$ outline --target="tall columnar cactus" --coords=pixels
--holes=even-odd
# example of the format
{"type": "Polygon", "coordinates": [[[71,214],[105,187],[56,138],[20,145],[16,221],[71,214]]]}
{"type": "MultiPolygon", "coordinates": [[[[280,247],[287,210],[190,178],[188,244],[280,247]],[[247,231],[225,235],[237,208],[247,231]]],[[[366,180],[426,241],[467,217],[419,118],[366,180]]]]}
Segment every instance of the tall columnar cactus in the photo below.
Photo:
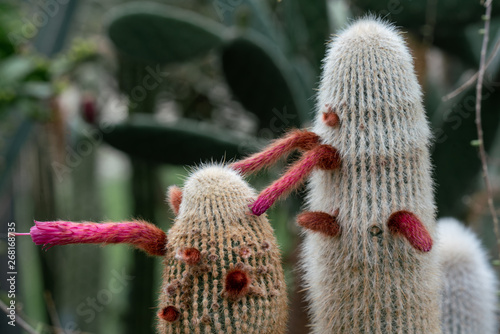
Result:
{"type": "Polygon", "coordinates": [[[164,282],[161,293],[158,329],[159,333],[270,333],[284,333],[286,329],[287,308],[286,291],[283,272],[280,263],[280,256],[271,226],[266,218],[248,215],[248,204],[254,196],[254,192],[232,169],[213,166],[196,171],[186,182],[182,194],[180,189],[170,189],[170,203],[177,215],[175,222],[168,234],[169,241],[165,258],[164,282]]]}
{"type": "Polygon", "coordinates": [[[284,138],[276,141],[264,151],[232,165],[237,170],[249,172],[268,166],[295,148],[305,151],[302,157],[278,180],[262,192],[250,208],[254,214],[260,215],[278,199],[309,177],[307,211],[298,216],[298,223],[306,229],[302,262],[310,305],[313,333],[440,333],[439,300],[439,271],[436,253],[432,248],[436,230],[428,145],[430,133],[421,101],[421,92],[412,65],[412,59],[401,35],[392,26],[371,18],[360,20],[338,35],[329,46],[325,60],[318,98],[318,111],[313,131],[294,131],[284,138]]]}
{"type": "Polygon", "coordinates": [[[280,261],[280,254],[271,226],[266,218],[248,215],[248,204],[254,197],[254,192],[242,179],[238,173],[227,167],[213,165],[200,168],[189,177],[183,190],[173,186],[169,191],[169,202],[177,217],[174,225],[167,235],[159,228],[143,221],[98,224],[89,222],[79,223],[61,221],[45,222],[36,222],[29,233],[15,233],[19,235],[30,235],[36,244],[48,246],[83,243],[102,244],[128,243],[152,255],[164,256],[163,286],[160,293],[157,330],[159,334],[174,333],[194,333],[235,334],[239,333],[278,334],[285,333],[288,309],[284,276],[280,261]]]}
{"type": "Polygon", "coordinates": [[[334,238],[306,231],[304,246],[303,261],[315,333],[439,333],[439,277],[437,257],[429,237],[435,237],[435,213],[428,147],[429,143],[429,130],[421,100],[421,91],[414,73],[411,56],[402,37],[393,27],[378,21],[367,19],[356,22],[333,40],[326,55],[318,98],[319,113],[313,129],[325,143],[337,147],[343,165],[334,172],[314,171],[309,184],[308,210],[335,214],[341,234],[334,238]],[[334,129],[325,122],[323,116],[325,108],[334,110],[340,121],[334,129]]]}
{"type": "Polygon", "coordinates": [[[443,334],[473,334],[477,333],[488,334],[498,333],[497,322],[495,311],[497,302],[496,294],[497,282],[494,272],[488,262],[486,254],[476,236],[453,218],[445,218],[438,221],[439,242],[436,246],[444,276],[443,284],[442,317],[442,324],[443,334]]]}

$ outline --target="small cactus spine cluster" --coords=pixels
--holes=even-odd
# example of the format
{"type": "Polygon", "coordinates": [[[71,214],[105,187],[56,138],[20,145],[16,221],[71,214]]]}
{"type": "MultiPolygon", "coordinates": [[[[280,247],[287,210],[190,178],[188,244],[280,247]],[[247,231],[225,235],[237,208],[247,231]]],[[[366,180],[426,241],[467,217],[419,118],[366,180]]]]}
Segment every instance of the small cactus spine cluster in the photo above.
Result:
{"type": "Polygon", "coordinates": [[[177,215],[174,224],[168,233],[169,242],[164,260],[165,267],[159,305],[158,332],[162,334],[171,333],[270,333],[284,333],[286,329],[287,310],[286,287],[280,261],[280,255],[270,224],[264,216],[259,217],[248,214],[248,205],[254,198],[254,192],[241,178],[237,172],[226,167],[208,166],[197,171],[188,178],[182,191],[177,188],[171,188],[169,194],[171,205],[177,215]]]}
{"type": "Polygon", "coordinates": [[[473,334],[477,333],[488,334],[498,334],[497,322],[495,310],[497,302],[496,294],[497,282],[494,272],[478,239],[473,233],[456,220],[451,218],[445,218],[438,221],[438,230],[439,240],[438,247],[439,259],[443,272],[443,285],[441,311],[442,309],[442,326],[443,334],[473,334]]]}
{"type": "MultiPolygon", "coordinates": [[[[431,242],[436,236],[435,217],[428,147],[430,133],[421,101],[421,92],[412,65],[412,59],[401,35],[391,26],[375,19],[368,18],[356,22],[336,37],[329,46],[325,60],[318,98],[318,115],[312,131],[321,137],[321,142],[336,148],[341,158],[341,166],[334,171],[315,169],[311,175],[308,194],[308,211],[332,214],[341,231],[334,237],[306,229],[302,262],[312,318],[312,333],[440,333],[439,300],[439,274],[438,261],[431,242]]],[[[299,215],[299,223],[306,221],[299,215]]]]}

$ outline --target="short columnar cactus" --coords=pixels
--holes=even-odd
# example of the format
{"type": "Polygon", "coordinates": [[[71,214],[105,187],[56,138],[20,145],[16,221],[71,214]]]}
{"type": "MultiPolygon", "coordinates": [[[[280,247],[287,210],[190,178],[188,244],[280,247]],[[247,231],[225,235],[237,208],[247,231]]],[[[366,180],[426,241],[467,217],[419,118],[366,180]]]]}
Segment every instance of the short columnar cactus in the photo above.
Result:
{"type": "Polygon", "coordinates": [[[177,217],[168,235],[156,226],[143,221],[135,221],[116,223],[77,223],[62,221],[36,222],[29,233],[15,233],[21,235],[30,234],[35,244],[48,246],[84,243],[105,244],[128,243],[152,255],[164,256],[164,282],[160,293],[157,330],[159,334],[174,333],[200,333],[227,334],[234,333],[276,334],[285,333],[288,309],[284,276],[280,261],[280,254],[271,226],[266,218],[248,214],[248,204],[254,199],[255,193],[242,179],[238,173],[227,167],[213,165],[200,168],[189,177],[183,190],[173,186],[169,190],[169,203],[177,217]]]}
{"type": "Polygon", "coordinates": [[[281,196],[292,190],[309,176],[307,211],[298,216],[298,223],[306,229],[302,262],[310,305],[313,333],[440,333],[439,280],[440,275],[436,253],[432,246],[436,232],[432,185],[428,147],[430,133],[421,100],[421,91],[414,72],[411,56],[402,37],[392,26],[375,19],[368,18],[357,21],[339,35],[330,43],[324,63],[318,98],[318,113],[312,131],[297,130],[276,141],[264,151],[231,165],[237,170],[247,173],[269,166],[294,149],[305,151],[301,159],[289,168],[283,176],[262,192],[250,208],[255,215],[261,215],[281,196]]]}
{"type": "Polygon", "coordinates": [[[498,333],[496,314],[495,312],[497,301],[496,295],[497,283],[494,272],[487,260],[487,256],[476,236],[456,220],[451,218],[447,218],[438,220],[438,229],[439,241],[436,246],[444,276],[443,280],[442,317],[442,324],[443,334],[493,334],[498,333]]]}
{"type": "Polygon", "coordinates": [[[186,182],[183,191],[177,188],[171,188],[169,192],[170,204],[177,215],[173,226],[168,233],[169,241],[165,258],[164,282],[161,290],[158,333],[263,333],[285,333],[287,314],[286,288],[280,262],[280,254],[270,225],[265,217],[259,217],[248,214],[248,205],[254,198],[254,191],[232,169],[215,166],[200,169],[192,174],[186,182]]]}

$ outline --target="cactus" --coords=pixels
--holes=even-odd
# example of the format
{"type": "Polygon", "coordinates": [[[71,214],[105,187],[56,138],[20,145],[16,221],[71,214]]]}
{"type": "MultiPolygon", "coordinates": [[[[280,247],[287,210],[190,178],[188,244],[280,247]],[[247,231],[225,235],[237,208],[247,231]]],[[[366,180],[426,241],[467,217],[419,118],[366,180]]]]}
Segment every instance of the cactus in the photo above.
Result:
{"type": "MultiPolygon", "coordinates": [[[[442,97],[462,85],[467,77],[467,71],[478,71],[482,38],[478,38],[485,26],[484,3],[470,0],[462,1],[459,9],[454,1],[445,0],[432,3],[404,0],[392,1],[354,0],[351,7],[353,13],[370,12],[386,17],[409,32],[417,40],[423,41],[422,45],[431,45],[447,58],[454,59],[455,63],[449,63],[439,77],[453,83],[447,87],[429,75],[425,94],[435,145],[431,159],[435,165],[436,203],[440,216],[465,217],[467,208],[463,200],[478,190],[480,183],[475,181],[481,172],[476,147],[471,147],[470,143],[477,139],[477,131],[474,119],[476,92],[473,84],[455,98],[438,104],[428,103],[436,96],[442,97]],[[454,14],[452,18],[449,14],[451,9],[454,14]]],[[[492,148],[496,137],[499,119],[496,110],[499,100],[499,88],[493,84],[499,79],[499,64],[495,56],[485,71],[482,99],[482,108],[484,143],[487,152],[492,148]]],[[[492,2],[493,9],[490,24],[490,42],[488,46],[487,57],[492,57],[500,39],[498,32],[500,25],[500,2],[492,2]]]]}
{"type": "Polygon", "coordinates": [[[111,131],[103,130],[103,137],[104,141],[116,148],[125,152],[131,156],[158,163],[165,163],[187,165],[225,156],[228,160],[256,150],[261,141],[255,139],[237,135],[221,128],[187,119],[182,119],[173,124],[159,124],[151,118],[146,117],[142,118],[137,117],[125,123],[114,125],[111,131]]]}
{"type": "Polygon", "coordinates": [[[141,221],[99,224],[90,222],[78,223],[64,221],[36,222],[29,233],[15,233],[15,235],[29,235],[36,244],[49,248],[53,246],[83,243],[90,244],[108,244],[127,243],[152,255],[164,256],[164,279],[159,300],[158,333],[241,333],[280,334],[286,331],[287,309],[286,286],[280,260],[280,253],[270,225],[266,218],[248,215],[248,203],[254,196],[254,192],[235,171],[226,167],[211,165],[199,169],[188,178],[183,191],[176,187],[171,187],[169,191],[169,203],[177,216],[174,225],[167,235],[155,225],[141,221]]]}
{"type": "Polygon", "coordinates": [[[403,39],[393,27],[375,19],[367,18],[356,22],[334,39],[326,55],[318,97],[318,111],[313,131],[296,131],[277,141],[264,151],[231,165],[237,170],[248,173],[273,164],[278,158],[296,148],[305,151],[302,157],[278,180],[261,193],[251,207],[252,213],[259,215],[266,211],[277,199],[296,187],[310,174],[308,193],[308,211],[298,216],[298,223],[306,229],[302,262],[310,305],[313,333],[440,333],[439,310],[439,271],[436,253],[432,248],[435,232],[435,213],[428,147],[430,133],[421,101],[421,92],[413,69],[411,57],[403,39]]]}
{"type": "Polygon", "coordinates": [[[474,334],[478,333],[487,334],[493,334],[498,333],[497,322],[495,311],[497,302],[496,294],[497,282],[493,269],[488,262],[486,253],[475,235],[456,220],[451,218],[443,218],[438,221],[438,229],[439,241],[437,245],[437,251],[439,255],[439,259],[443,272],[443,278],[442,324],[443,334],[474,334]]]}
{"type": "MultiPolygon", "coordinates": [[[[233,93],[247,109],[259,116],[261,129],[270,129],[275,136],[291,126],[299,126],[310,120],[308,101],[312,86],[303,87],[300,82],[308,81],[310,74],[305,71],[296,71],[282,52],[277,46],[283,38],[272,24],[267,14],[265,5],[252,0],[245,0],[235,8],[223,1],[213,5],[227,25],[240,25],[238,16],[252,15],[249,29],[241,29],[227,33],[223,26],[194,13],[177,8],[158,4],[137,2],[125,4],[117,7],[107,16],[108,35],[119,52],[122,63],[137,63],[141,66],[187,61],[207,53],[211,49],[220,48],[222,71],[233,93]]],[[[138,84],[143,78],[134,71],[124,68],[119,72],[120,84],[127,92],[138,84]]],[[[313,43],[315,52],[324,48],[322,37],[309,36],[313,43]]],[[[318,30],[327,26],[326,13],[315,26],[318,30]]],[[[302,69],[311,67],[307,61],[303,61],[301,65],[302,69]]],[[[322,1],[321,8],[327,7],[322,1]]],[[[328,34],[325,29],[322,34],[328,34]]]]}
{"type": "Polygon", "coordinates": [[[233,94],[239,99],[246,109],[258,115],[260,120],[260,128],[267,128],[279,133],[288,128],[301,125],[309,119],[306,101],[307,97],[301,89],[299,80],[294,76],[293,69],[282,54],[263,39],[256,35],[248,35],[244,37],[238,37],[226,43],[222,49],[221,56],[223,74],[231,89],[233,94]]]}
{"type": "Polygon", "coordinates": [[[128,57],[140,62],[160,64],[185,61],[203,54],[222,43],[223,26],[192,13],[173,7],[152,3],[137,3],[125,4],[117,7],[110,13],[107,19],[109,36],[119,51],[128,57]]]}
{"type": "Polygon", "coordinates": [[[186,182],[182,195],[179,189],[171,189],[170,201],[177,216],[174,224],[168,234],[169,242],[165,259],[164,283],[161,291],[158,329],[159,333],[285,333],[287,313],[286,290],[283,273],[280,264],[280,257],[272,229],[266,218],[247,215],[247,205],[255,194],[235,171],[217,166],[210,166],[194,172],[186,182]]]}
{"type": "Polygon", "coordinates": [[[341,232],[337,239],[306,231],[303,260],[315,333],[358,333],[362,332],[387,333],[439,333],[438,266],[435,252],[417,245],[425,234],[425,243],[429,242],[425,230],[435,237],[435,214],[428,148],[429,142],[429,131],[421,101],[421,93],[413,70],[411,57],[402,38],[392,27],[377,21],[368,19],[355,23],[334,40],[327,53],[318,98],[319,113],[314,128],[324,142],[336,147],[341,155],[342,167],[336,172],[317,171],[312,175],[309,187],[308,210],[335,213],[341,232]],[[332,128],[322,120],[322,112],[326,106],[334,107],[340,121],[338,128],[332,128]],[[416,216],[424,226],[416,223],[416,216]]]}
{"type": "Polygon", "coordinates": [[[286,14],[284,24],[292,46],[298,54],[304,55],[311,63],[317,75],[321,67],[321,62],[325,52],[325,41],[328,39],[330,30],[329,28],[328,7],[326,1],[317,1],[313,2],[305,0],[294,0],[282,3],[286,14]]]}
{"type": "Polygon", "coordinates": [[[258,0],[240,0],[236,1],[232,0],[219,0],[212,3],[212,5],[219,19],[228,27],[237,28],[233,30],[248,31],[254,31],[270,40],[273,43],[283,44],[284,42],[280,34],[272,12],[267,4],[258,0]]]}

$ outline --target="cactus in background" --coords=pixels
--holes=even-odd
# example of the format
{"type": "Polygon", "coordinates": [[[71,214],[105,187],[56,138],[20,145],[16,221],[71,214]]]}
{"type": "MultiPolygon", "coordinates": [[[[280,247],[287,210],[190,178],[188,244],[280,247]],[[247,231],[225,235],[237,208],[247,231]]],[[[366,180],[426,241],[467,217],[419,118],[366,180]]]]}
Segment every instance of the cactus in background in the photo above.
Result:
{"type": "Polygon", "coordinates": [[[161,291],[158,329],[159,333],[285,333],[287,313],[286,288],[280,262],[280,256],[271,226],[265,217],[258,217],[247,214],[248,204],[254,196],[254,192],[232,169],[216,166],[208,166],[193,173],[186,182],[183,191],[177,188],[171,188],[170,197],[171,206],[177,214],[174,224],[168,234],[169,242],[165,259],[164,283],[161,291]]]}
{"type": "MultiPolygon", "coordinates": [[[[278,28],[267,15],[267,5],[249,0],[243,2],[233,11],[219,13],[227,25],[237,25],[238,29],[229,30],[221,24],[194,13],[182,9],[161,4],[137,2],[116,6],[107,17],[108,35],[118,51],[120,62],[125,63],[139,64],[139,68],[121,68],[118,74],[120,83],[127,81],[125,92],[129,94],[131,89],[143,83],[144,75],[136,75],[147,66],[166,65],[188,61],[207,54],[211,49],[219,49],[223,73],[232,93],[246,109],[255,114],[259,121],[259,136],[266,137],[278,135],[288,128],[301,125],[310,120],[309,103],[312,92],[312,84],[310,78],[317,74],[309,59],[297,56],[288,57],[286,43],[278,28]],[[240,25],[238,17],[248,15],[252,23],[248,26],[240,25]],[[300,64],[300,71],[294,68],[292,63],[298,61],[300,64]]],[[[315,54],[310,58],[318,58],[317,50],[324,46],[324,37],[301,35],[303,43],[311,41],[314,46],[315,54]]],[[[150,158],[154,155],[161,156],[165,153],[156,147],[151,147],[148,161],[159,161],[150,158]]],[[[325,11],[321,11],[323,15],[316,29],[327,28],[328,24],[325,11]]],[[[117,136],[116,146],[130,154],[122,140],[117,136]]],[[[150,144],[146,137],[136,139],[136,143],[143,145],[150,144]]],[[[154,104],[154,94],[148,93],[147,100],[154,104]]],[[[145,108],[142,102],[134,111],[140,111],[145,108]]],[[[288,11],[300,15],[298,7],[288,11]]],[[[295,51],[311,53],[310,49],[295,51]]],[[[329,31],[323,29],[322,34],[326,36],[329,31]]],[[[219,4],[213,4],[217,12],[219,4]]],[[[194,138],[188,142],[197,143],[194,138]]],[[[326,7],[326,3],[322,3],[321,8],[326,7]]],[[[167,128],[163,133],[169,135],[167,128]]]]}
{"type": "Polygon", "coordinates": [[[120,52],[129,58],[144,63],[163,64],[173,62],[181,62],[204,54],[221,43],[223,34],[223,26],[194,13],[177,8],[155,3],[141,2],[123,4],[113,9],[107,17],[108,33],[109,37],[120,52]]]}
{"type": "Polygon", "coordinates": [[[239,157],[246,153],[254,151],[261,142],[255,138],[237,134],[209,124],[188,119],[182,119],[172,124],[161,124],[149,118],[133,117],[129,122],[114,126],[113,131],[103,134],[103,139],[110,145],[125,152],[131,156],[153,162],[183,165],[189,165],[194,162],[214,160],[224,156],[228,160],[239,157]]]}
{"type": "Polygon", "coordinates": [[[284,55],[270,43],[257,35],[246,34],[248,36],[239,37],[227,42],[221,50],[221,63],[224,76],[232,92],[245,107],[259,117],[259,128],[275,128],[280,125],[282,130],[303,124],[309,120],[308,106],[306,101],[308,97],[301,88],[297,79],[294,75],[293,70],[284,55]],[[256,73],[266,73],[260,76],[256,73]]]}
{"type": "Polygon", "coordinates": [[[488,262],[487,255],[483,249],[480,242],[473,232],[466,228],[458,221],[452,218],[443,218],[438,221],[438,231],[439,241],[437,245],[437,250],[444,276],[442,308],[442,326],[443,334],[453,334],[457,333],[466,334],[493,334],[498,333],[497,322],[495,310],[497,302],[496,294],[497,282],[493,269],[488,262]]]}
{"type": "Polygon", "coordinates": [[[225,167],[210,165],[199,169],[188,178],[183,191],[176,187],[170,187],[169,202],[177,217],[173,226],[167,235],[159,228],[143,221],[98,224],[94,223],[75,223],[63,221],[37,222],[28,233],[15,233],[15,235],[30,235],[35,244],[47,246],[88,243],[99,244],[111,244],[124,243],[132,245],[152,255],[164,256],[164,280],[160,295],[158,333],[247,333],[276,334],[286,333],[287,307],[286,289],[279,251],[272,228],[266,218],[247,215],[247,206],[254,196],[254,192],[235,171],[225,167]]]}
{"type": "Polygon", "coordinates": [[[440,333],[439,308],[439,271],[436,253],[432,248],[435,232],[435,213],[428,147],[430,133],[421,100],[421,93],[412,64],[412,59],[403,39],[393,27],[380,21],[368,18],[356,22],[333,40],[326,55],[318,99],[318,112],[313,132],[297,131],[278,141],[264,151],[232,165],[237,171],[250,172],[268,166],[293,149],[301,149],[306,152],[279,180],[265,190],[251,206],[252,212],[259,216],[279,197],[297,186],[311,173],[308,196],[308,211],[299,215],[298,223],[306,229],[303,260],[314,333],[360,333],[364,332],[391,333],[397,332],[440,333]]]}

